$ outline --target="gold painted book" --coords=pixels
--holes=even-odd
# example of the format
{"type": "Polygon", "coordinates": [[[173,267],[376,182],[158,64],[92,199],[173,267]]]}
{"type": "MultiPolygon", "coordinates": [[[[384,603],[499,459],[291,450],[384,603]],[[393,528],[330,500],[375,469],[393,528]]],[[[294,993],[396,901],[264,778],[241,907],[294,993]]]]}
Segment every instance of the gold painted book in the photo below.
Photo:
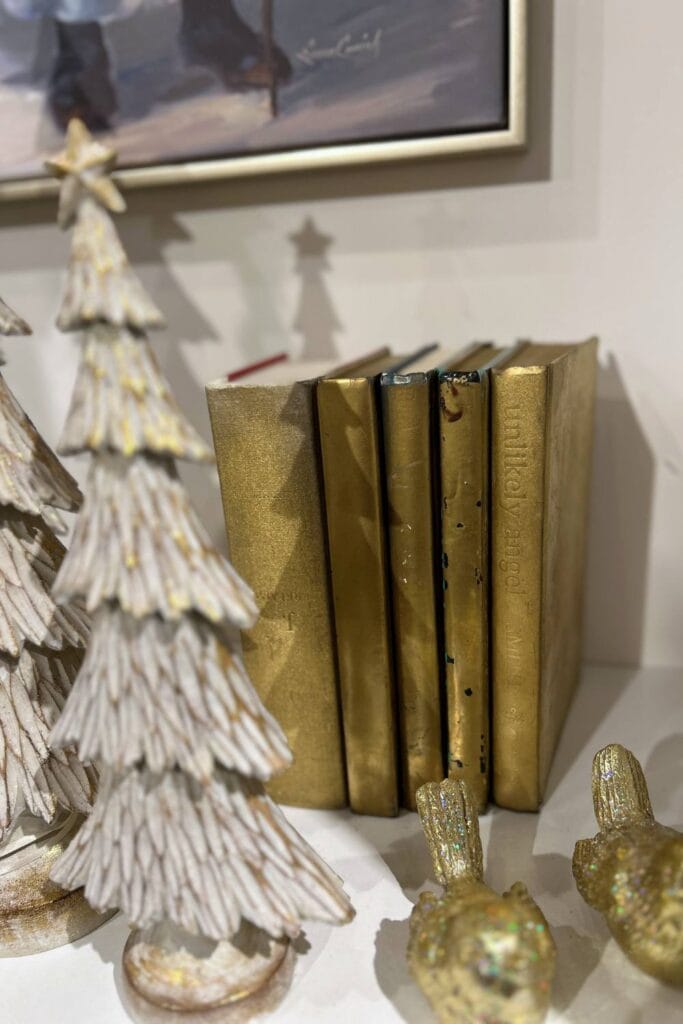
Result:
{"type": "Polygon", "coordinates": [[[480,813],[486,809],[489,791],[489,709],[490,697],[489,674],[489,485],[490,463],[489,428],[489,369],[508,357],[510,350],[497,349],[491,344],[474,345],[464,357],[458,358],[438,374],[438,474],[441,527],[441,553],[446,710],[446,746],[449,777],[467,781],[480,813]]]}
{"type": "Polygon", "coordinates": [[[406,359],[384,356],[361,371],[341,373],[319,380],[317,394],[333,599],[350,805],[355,812],[385,816],[396,815],[399,804],[399,784],[395,684],[393,666],[380,445],[381,425],[377,405],[377,375],[383,371],[405,365],[406,359]]]}
{"type": "Polygon", "coordinates": [[[510,364],[492,372],[492,544],[493,578],[492,599],[493,681],[493,794],[496,804],[516,810],[535,811],[542,801],[552,759],[579,674],[581,615],[597,360],[597,339],[574,345],[526,345],[510,364]]]}
{"type": "Polygon", "coordinates": [[[269,784],[269,792],[278,803],[320,808],[339,808],[347,805],[347,795],[324,516],[314,378],[330,369],[330,364],[280,364],[228,383],[224,378],[208,385],[207,393],[232,563],[253,588],[262,614],[255,627],[242,635],[246,669],[266,706],[282,725],[295,757],[292,766],[269,784]]]}
{"type": "MultiPolygon", "coordinates": [[[[399,736],[399,756],[402,806],[416,810],[415,791],[426,782],[442,780],[444,773],[443,739],[444,727],[444,672],[441,633],[441,581],[438,514],[436,490],[437,476],[434,414],[435,404],[435,373],[440,364],[457,365],[469,355],[470,348],[457,355],[440,347],[398,372],[383,372],[380,379],[387,528],[399,736]]],[[[478,352],[481,346],[469,347],[478,352]]]]}

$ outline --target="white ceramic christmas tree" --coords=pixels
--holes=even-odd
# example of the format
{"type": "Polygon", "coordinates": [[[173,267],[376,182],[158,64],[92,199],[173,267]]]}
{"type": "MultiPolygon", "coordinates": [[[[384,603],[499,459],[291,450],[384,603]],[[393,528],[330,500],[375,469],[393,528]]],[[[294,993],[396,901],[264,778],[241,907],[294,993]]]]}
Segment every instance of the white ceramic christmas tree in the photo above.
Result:
{"type": "Polygon", "coordinates": [[[258,616],[253,594],[224,557],[212,546],[178,477],[173,458],[210,462],[213,454],[180,412],[155,361],[144,331],[162,325],[162,318],[129,265],[109,214],[124,209],[123,199],[109,176],[116,154],[91,138],[81,122],[71,122],[65,151],[47,165],[62,180],[59,219],[64,228],[73,225],[72,255],[58,325],[65,331],[83,331],[83,353],[60,451],[92,453],[84,503],[53,591],[62,603],[83,600],[94,620],[85,660],[52,738],[58,746],[76,745],[81,757],[102,762],[102,780],[93,813],[53,871],[53,878],[66,887],[81,886],[95,908],[120,907],[132,924],[147,931],[133,933],[124,960],[128,979],[139,996],[178,1010],[200,1011],[226,1003],[259,987],[285,956],[288,938],[298,935],[303,918],[342,923],[353,914],[339,880],[288,823],[264,790],[264,782],[288,765],[291,757],[282,731],[259,700],[235,651],[230,629],[250,627],[258,616]],[[245,951],[245,921],[263,931],[258,957],[245,951]]]}
{"type": "MultiPolygon", "coordinates": [[[[24,413],[0,373],[0,955],[10,956],[50,949],[87,933],[101,921],[79,893],[67,894],[49,880],[49,870],[90,809],[94,795],[95,773],[78,762],[74,749],[52,750],[48,736],[66,699],[82,659],[87,637],[87,619],[79,605],[58,609],[49,591],[65,552],[51,527],[63,529],[59,509],[75,511],[82,500],[78,487],[24,413]]],[[[29,335],[29,326],[0,300],[0,335],[29,335]]]]}

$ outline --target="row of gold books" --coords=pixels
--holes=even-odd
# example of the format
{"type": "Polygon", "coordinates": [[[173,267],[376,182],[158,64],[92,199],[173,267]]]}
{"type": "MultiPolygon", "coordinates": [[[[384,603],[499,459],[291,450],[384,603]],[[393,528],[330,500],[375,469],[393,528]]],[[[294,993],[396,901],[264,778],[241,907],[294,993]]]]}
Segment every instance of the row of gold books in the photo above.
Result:
{"type": "Polygon", "coordinates": [[[283,725],[294,754],[293,767],[272,783],[271,794],[281,803],[390,816],[414,805],[417,786],[448,774],[468,780],[483,810],[490,798],[508,809],[536,810],[541,803],[553,755],[579,672],[581,605],[593,424],[597,341],[576,344],[475,344],[458,353],[433,345],[401,359],[384,349],[345,367],[283,362],[209,385],[207,390],[232,562],[253,587],[261,609],[260,622],[242,638],[246,666],[266,705],[283,725]]]}

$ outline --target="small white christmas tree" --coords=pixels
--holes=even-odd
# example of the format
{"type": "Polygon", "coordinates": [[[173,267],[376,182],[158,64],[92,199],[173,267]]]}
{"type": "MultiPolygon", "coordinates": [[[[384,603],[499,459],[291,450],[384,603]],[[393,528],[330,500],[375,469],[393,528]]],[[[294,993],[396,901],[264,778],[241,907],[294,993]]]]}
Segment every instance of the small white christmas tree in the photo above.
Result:
{"type": "Polygon", "coordinates": [[[68,889],[84,884],[87,899],[97,908],[118,907],[140,928],[165,920],[195,935],[222,941],[235,935],[243,918],[275,937],[297,935],[304,918],[344,923],[352,912],[339,880],[291,827],[265,793],[263,782],[288,765],[291,756],[281,729],[261,703],[231,645],[229,627],[250,627],[258,615],[252,592],[210,542],[177,475],[173,457],[209,462],[213,455],[179,410],[159,369],[144,332],[163,320],[131,269],[108,213],[124,209],[123,199],[108,175],[116,155],[92,138],[76,120],[70,124],[65,151],[47,165],[62,181],[59,217],[62,227],[74,226],[71,264],[58,324],[64,331],[84,331],[82,359],[60,451],[92,453],[86,495],[70,547],[54,586],[60,602],[84,601],[94,620],[86,658],[52,738],[58,746],[76,744],[81,756],[102,762],[102,778],[94,810],[53,872],[53,878],[68,889]]]}
{"type": "MultiPolygon", "coordinates": [[[[52,750],[48,736],[66,699],[82,659],[88,630],[85,612],[77,605],[59,609],[51,595],[51,588],[65,551],[51,527],[63,528],[57,508],[74,512],[82,500],[78,487],[25,414],[0,373],[0,844],[6,841],[24,810],[50,824],[61,808],[88,813],[94,794],[94,772],[80,764],[73,749],[52,750]]],[[[30,335],[30,327],[0,300],[0,335],[30,335]]],[[[4,878],[15,879],[11,871],[5,869],[4,878]]]]}

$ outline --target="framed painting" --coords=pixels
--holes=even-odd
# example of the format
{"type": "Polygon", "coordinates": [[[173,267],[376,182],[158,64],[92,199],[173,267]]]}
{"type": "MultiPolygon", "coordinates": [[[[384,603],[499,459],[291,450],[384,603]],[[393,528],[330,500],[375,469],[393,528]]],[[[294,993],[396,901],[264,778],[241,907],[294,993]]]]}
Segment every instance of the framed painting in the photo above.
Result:
{"type": "Polygon", "coordinates": [[[398,160],[519,147],[525,142],[526,0],[0,0],[0,117],[4,142],[0,155],[0,196],[6,198],[34,195],[54,188],[42,171],[44,157],[59,148],[67,120],[76,115],[117,146],[123,183],[130,186],[302,169],[383,160],[398,160]]]}

